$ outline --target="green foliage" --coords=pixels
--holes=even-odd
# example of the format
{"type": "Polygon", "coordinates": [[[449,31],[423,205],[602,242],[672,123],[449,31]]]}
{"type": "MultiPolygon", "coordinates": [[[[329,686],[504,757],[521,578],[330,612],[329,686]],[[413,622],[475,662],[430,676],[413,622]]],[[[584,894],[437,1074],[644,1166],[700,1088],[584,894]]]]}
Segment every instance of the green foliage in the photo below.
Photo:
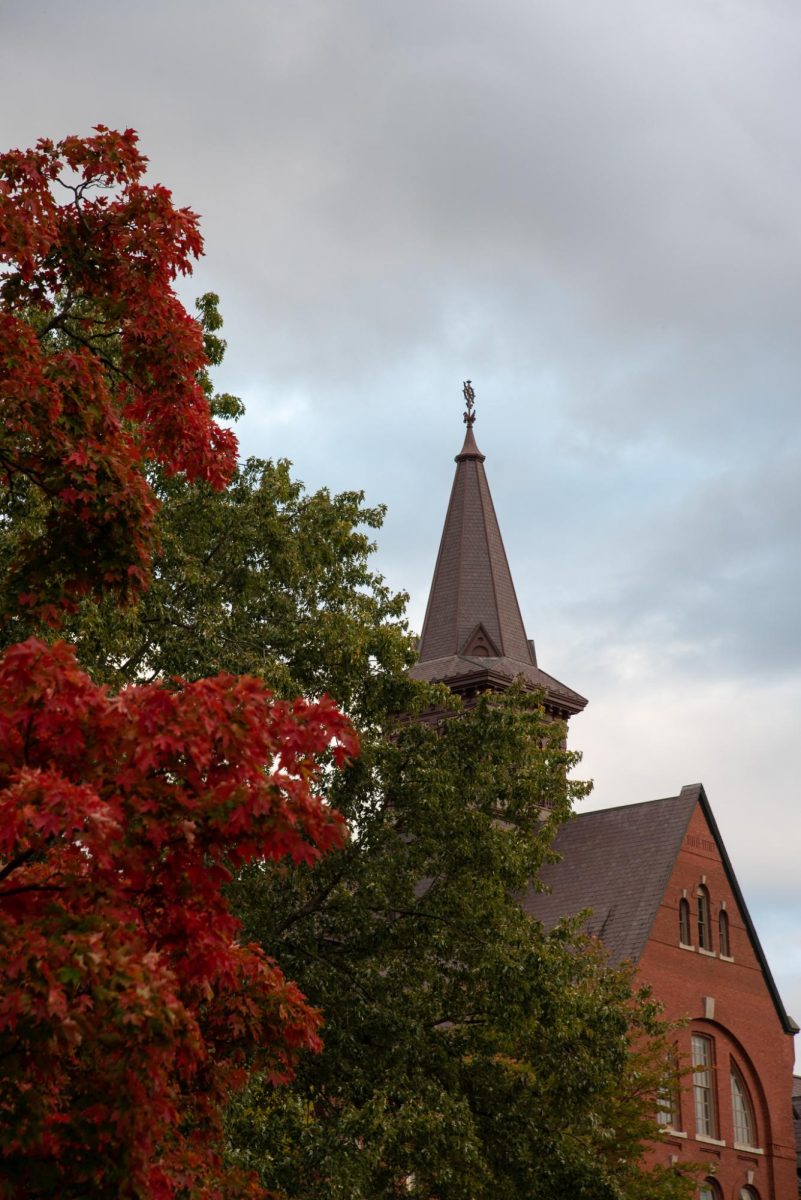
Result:
{"type": "MultiPolygon", "coordinates": [[[[402,673],[414,656],[404,620],[405,596],[393,594],[370,566],[371,533],[382,525],[383,509],[366,507],[359,491],[332,495],[325,489],[310,494],[291,476],[289,463],[252,459],[241,466],[225,492],[152,470],[152,482],[161,505],[157,521],[158,550],[150,587],[136,608],[122,608],[111,599],[81,606],[61,631],[77,644],[79,660],[95,679],[117,688],[131,681],[146,682],[175,675],[194,680],[221,671],[261,675],[282,696],[331,694],[366,727],[382,713],[407,707],[412,690],[402,673]]],[[[41,505],[34,490],[22,483],[0,496],[0,580],[4,580],[21,544],[42,519],[41,505]]],[[[220,323],[216,297],[208,294],[198,302],[210,361],[219,361],[225,344],[215,335],[220,323]]],[[[43,632],[39,624],[22,613],[0,628],[0,646],[43,632]]],[[[212,396],[212,411],[235,415],[240,402],[228,397],[212,396]]]]}
{"type": "MultiPolygon", "coordinates": [[[[66,624],[84,666],[113,687],[177,675],[193,680],[220,671],[261,675],[282,696],[331,694],[359,726],[363,754],[345,772],[327,777],[328,799],[345,815],[353,834],[348,845],[313,868],[255,864],[239,874],[230,896],[249,936],[272,954],[325,1016],[323,1055],[303,1058],[294,1084],[280,1090],[258,1076],[228,1112],[229,1151],[233,1165],[257,1170],[268,1188],[293,1200],[378,1200],[393,1196],[438,1200],[683,1200],[693,1188],[683,1173],[642,1167],[643,1148],[655,1134],[654,1112],[665,1077],[665,1031],[648,997],[633,994],[629,971],[609,969],[602,952],[570,921],[547,934],[523,913],[519,900],[550,854],[554,831],[588,789],[570,777],[579,757],[564,750],[562,727],[545,720],[536,698],[520,690],[490,698],[438,725],[425,722],[453,698],[409,681],[403,671],[415,657],[404,619],[405,596],[393,594],[371,567],[372,535],[381,527],[383,509],[365,507],[361,492],[308,494],[291,475],[288,462],[246,462],[224,492],[151,471],[161,508],[156,522],[159,544],[151,586],[135,609],[83,604],[66,624]]],[[[22,482],[0,512],[0,577],[19,540],[41,517],[22,482]]],[[[216,296],[198,301],[207,358],[216,365],[224,352],[216,296]]],[[[200,381],[215,415],[236,418],[242,405],[233,397],[216,396],[206,374],[200,381]]],[[[34,630],[20,615],[0,635],[18,641],[34,630]]]]}
{"type": "Polygon", "coordinates": [[[691,1182],[674,1171],[645,1171],[640,1163],[645,1145],[655,1134],[655,1099],[664,1077],[665,1032],[647,996],[633,996],[630,971],[609,969],[600,947],[579,933],[579,921],[566,922],[548,934],[521,909],[520,898],[549,856],[554,831],[586,789],[567,774],[578,758],[562,749],[563,728],[547,720],[532,695],[517,690],[484,700],[437,726],[409,722],[370,747],[331,791],[356,830],[351,846],[310,871],[247,870],[236,883],[235,902],[249,934],[274,950],[327,1015],[323,1056],[303,1063],[289,1097],[270,1097],[257,1082],[230,1113],[230,1140],[238,1163],[259,1169],[267,1186],[304,1200],[409,1196],[441,1200],[579,1197],[588,1200],[673,1200],[690,1195],[691,1182]]]}

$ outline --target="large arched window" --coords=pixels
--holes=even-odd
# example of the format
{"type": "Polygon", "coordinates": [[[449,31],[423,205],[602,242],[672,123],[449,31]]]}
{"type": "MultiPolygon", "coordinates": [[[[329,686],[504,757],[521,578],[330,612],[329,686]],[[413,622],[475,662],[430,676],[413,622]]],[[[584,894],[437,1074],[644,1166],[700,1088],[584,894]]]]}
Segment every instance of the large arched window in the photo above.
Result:
{"type": "Polygon", "coordinates": [[[756,1190],[749,1186],[745,1186],[740,1190],[738,1200],[759,1200],[759,1196],[756,1190]]]}
{"type": "Polygon", "coordinates": [[[719,952],[722,957],[731,957],[729,926],[729,921],[727,912],[722,908],[719,914],[719,952]]]}
{"type": "Polygon", "coordinates": [[[720,1192],[716,1183],[712,1179],[707,1179],[701,1185],[699,1192],[699,1200],[720,1200],[720,1192]]]}
{"type": "Polygon", "coordinates": [[[697,894],[698,936],[698,945],[700,949],[711,951],[712,947],[709,894],[707,889],[702,883],[698,888],[697,894]]]}
{"type": "Polygon", "coordinates": [[[736,1064],[732,1060],[731,1065],[731,1087],[734,1140],[735,1144],[750,1147],[757,1147],[758,1143],[753,1108],[747,1086],[736,1064]]]}
{"type": "Polygon", "coordinates": [[[715,1100],[714,1077],[714,1045],[712,1039],[707,1036],[694,1034],[691,1039],[696,1135],[717,1138],[717,1110],[715,1100]]]}
{"type": "Polygon", "coordinates": [[[688,899],[682,898],[679,903],[679,924],[680,944],[688,946],[692,945],[692,941],[690,929],[690,909],[688,899]]]}

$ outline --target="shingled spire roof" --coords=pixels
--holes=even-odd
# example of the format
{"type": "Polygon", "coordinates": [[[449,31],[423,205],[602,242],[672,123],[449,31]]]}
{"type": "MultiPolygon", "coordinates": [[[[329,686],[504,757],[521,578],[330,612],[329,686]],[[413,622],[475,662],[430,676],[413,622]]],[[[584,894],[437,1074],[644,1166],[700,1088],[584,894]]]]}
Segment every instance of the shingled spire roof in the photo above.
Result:
{"type": "Polygon", "coordinates": [[[547,706],[562,718],[579,711],[587,704],[584,698],[538,668],[533,644],[527,637],[484,468],[485,459],[474,438],[473,392],[469,382],[465,386],[467,409],[464,416],[467,427],[463,447],[455,459],[457,465],[420,642],[419,661],[410,672],[414,678],[447,683],[455,692],[464,693],[508,687],[512,680],[521,676],[527,685],[545,692],[547,706]]]}

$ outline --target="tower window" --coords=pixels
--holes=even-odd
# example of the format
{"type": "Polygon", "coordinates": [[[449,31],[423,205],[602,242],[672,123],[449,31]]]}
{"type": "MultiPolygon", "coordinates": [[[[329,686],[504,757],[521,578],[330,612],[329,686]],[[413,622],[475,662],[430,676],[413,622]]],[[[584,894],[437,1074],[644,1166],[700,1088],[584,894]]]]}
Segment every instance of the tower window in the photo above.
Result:
{"type": "Polygon", "coordinates": [[[679,903],[679,926],[680,944],[687,946],[692,945],[692,941],[690,927],[690,907],[687,898],[682,898],[679,903]]]}
{"type": "Polygon", "coordinates": [[[709,892],[703,884],[698,887],[697,896],[698,907],[697,911],[698,919],[698,944],[700,949],[711,951],[712,947],[709,892]]]}
{"type": "Polygon", "coordinates": [[[719,916],[719,951],[721,956],[726,957],[731,957],[729,922],[727,911],[721,909],[719,916]]]}
{"type": "Polygon", "coordinates": [[[712,1038],[702,1035],[693,1035],[691,1040],[693,1075],[693,1085],[696,1133],[713,1138],[717,1137],[717,1118],[714,1091],[714,1059],[712,1038]]]}

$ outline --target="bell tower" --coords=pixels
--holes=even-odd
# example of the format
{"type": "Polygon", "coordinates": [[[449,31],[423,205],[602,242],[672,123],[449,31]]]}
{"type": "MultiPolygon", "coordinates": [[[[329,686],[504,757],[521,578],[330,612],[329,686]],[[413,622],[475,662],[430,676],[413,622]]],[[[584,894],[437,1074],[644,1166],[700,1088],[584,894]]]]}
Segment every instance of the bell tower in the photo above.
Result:
{"type": "Polygon", "coordinates": [[[409,672],[414,679],[443,683],[468,702],[483,690],[505,690],[518,677],[528,689],[543,691],[546,711],[555,718],[566,721],[586,706],[586,699],[539,668],[533,643],[527,637],[484,468],[484,458],[475,441],[475,393],[469,380],[464,384],[466,432],[463,447],[455,459],[456,469],[420,640],[419,659],[409,672]]]}

